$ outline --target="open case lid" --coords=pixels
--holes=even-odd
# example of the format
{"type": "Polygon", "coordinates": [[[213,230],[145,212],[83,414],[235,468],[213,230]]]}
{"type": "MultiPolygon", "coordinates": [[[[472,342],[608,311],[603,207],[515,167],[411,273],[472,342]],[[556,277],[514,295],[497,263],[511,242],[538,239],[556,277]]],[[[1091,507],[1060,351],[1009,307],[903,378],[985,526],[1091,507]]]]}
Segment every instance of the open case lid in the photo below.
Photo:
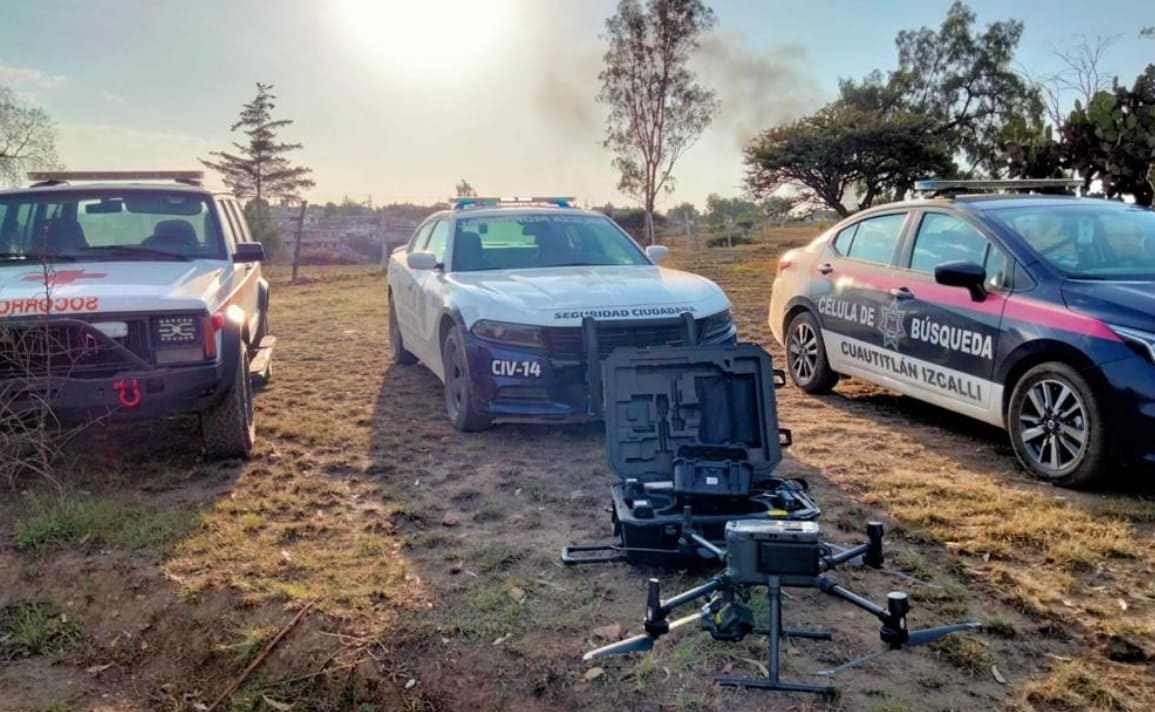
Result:
{"type": "Polygon", "coordinates": [[[752,468],[754,481],[767,478],[781,459],[773,369],[770,355],[757,344],[741,343],[733,345],[681,346],[615,349],[603,363],[604,410],[609,466],[622,479],[634,478],[646,482],[673,480],[675,459],[747,462],[752,468]]]}

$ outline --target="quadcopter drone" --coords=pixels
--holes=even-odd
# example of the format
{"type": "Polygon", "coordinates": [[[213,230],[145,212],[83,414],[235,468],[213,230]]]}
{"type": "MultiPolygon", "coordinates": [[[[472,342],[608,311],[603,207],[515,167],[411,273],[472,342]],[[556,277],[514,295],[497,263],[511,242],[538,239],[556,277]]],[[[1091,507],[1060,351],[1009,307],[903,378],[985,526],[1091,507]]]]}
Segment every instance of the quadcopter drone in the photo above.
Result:
{"type": "Polygon", "coordinates": [[[692,531],[688,537],[726,563],[726,569],[702,585],[662,602],[659,579],[649,578],[643,634],[590,651],[583,656],[584,661],[615,655],[652,650],[656,640],[676,629],[695,621],[716,640],[737,642],[752,633],[769,636],[767,678],[715,677],[717,683],[724,686],[813,693],[831,696],[837,691],[831,686],[781,680],[779,669],[779,650],[782,636],[830,641],[831,632],[790,630],[783,628],[781,606],[783,587],[812,587],[868,611],[881,621],[880,636],[885,645],[882,649],[818,674],[827,677],[865,663],[891,650],[928,644],[956,632],[982,628],[980,623],[968,622],[910,631],[905,618],[911,607],[906,592],[890,592],[885,608],[845,588],[822,574],[837,566],[858,559],[871,568],[881,569],[884,559],[882,547],[883,527],[879,521],[867,523],[868,542],[846,549],[822,542],[818,524],[812,521],[771,520],[763,521],[737,520],[726,523],[724,550],[692,531]],[[766,586],[769,605],[769,623],[766,629],[757,628],[749,601],[752,587],[766,586]],[[673,621],[667,620],[675,608],[707,596],[709,601],[696,613],[673,621]]]}

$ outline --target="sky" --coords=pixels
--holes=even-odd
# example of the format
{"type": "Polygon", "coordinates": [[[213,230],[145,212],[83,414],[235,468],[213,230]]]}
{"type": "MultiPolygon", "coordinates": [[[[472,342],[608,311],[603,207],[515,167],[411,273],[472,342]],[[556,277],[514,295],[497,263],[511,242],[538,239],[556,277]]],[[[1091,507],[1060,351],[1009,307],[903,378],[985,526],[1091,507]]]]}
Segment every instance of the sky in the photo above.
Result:
{"type": "MultiPolygon", "coordinates": [[[[0,82],[46,110],[58,125],[58,153],[69,170],[186,169],[239,137],[229,130],[259,81],[274,85],[277,117],[294,120],[281,137],[304,145],[293,159],[312,168],[316,186],[307,196],[313,203],[340,200],[431,203],[446,199],[464,178],[483,195],[570,195],[592,205],[632,203],[617,192],[612,157],[601,145],[605,109],[596,103],[604,24],[617,0],[35,0],[8,0],[0,5],[0,82]]],[[[688,200],[702,206],[708,194],[736,195],[742,191],[742,146],[759,131],[806,114],[835,96],[840,78],[860,78],[871,70],[896,66],[895,35],[900,30],[941,24],[951,0],[707,0],[719,22],[693,64],[701,81],[717,91],[722,105],[713,124],[677,165],[675,192],[661,199],[660,209],[688,200]]],[[[1013,17],[1026,25],[1016,60],[1032,76],[1050,75],[1062,67],[1053,54],[1084,36],[1115,37],[1102,62],[1105,73],[1130,83],[1155,57],[1155,40],[1138,38],[1139,27],[1155,24],[1155,4],[1147,0],[1028,0],[970,0],[980,25],[1013,17]]]]}

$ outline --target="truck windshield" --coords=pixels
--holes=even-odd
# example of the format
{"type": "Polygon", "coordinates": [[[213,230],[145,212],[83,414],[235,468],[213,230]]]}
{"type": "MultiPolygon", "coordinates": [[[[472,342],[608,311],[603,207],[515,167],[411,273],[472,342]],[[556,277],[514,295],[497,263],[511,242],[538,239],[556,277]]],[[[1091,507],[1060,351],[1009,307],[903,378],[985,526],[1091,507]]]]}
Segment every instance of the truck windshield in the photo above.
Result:
{"type": "Polygon", "coordinates": [[[1155,210],[1107,202],[1080,202],[1067,206],[1036,206],[992,209],[985,213],[1006,228],[1018,234],[1041,259],[1069,278],[1126,281],[1155,279],[1155,210]]]}
{"type": "Polygon", "coordinates": [[[513,213],[505,215],[495,215],[461,218],[457,219],[450,259],[450,271],[467,271],[605,265],[643,265],[650,264],[644,253],[632,239],[607,218],[594,215],[576,215],[533,213],[513,213]]]}
{"type": "Polygon", "coordinates": [[[0,268],[7,262],[24,259],[105,260],[221,259],[226,256],[221,231],[208,196],[175,191],[137,190],[35,192],[0,195],[0,268]]]}

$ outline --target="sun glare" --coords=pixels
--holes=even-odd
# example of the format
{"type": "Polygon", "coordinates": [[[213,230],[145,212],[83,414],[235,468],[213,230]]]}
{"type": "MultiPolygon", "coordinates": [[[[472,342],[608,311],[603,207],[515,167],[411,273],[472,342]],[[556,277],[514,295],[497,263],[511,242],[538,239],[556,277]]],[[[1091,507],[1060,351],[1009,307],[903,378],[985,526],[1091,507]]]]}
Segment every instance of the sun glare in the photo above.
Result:
{"type": "Polygon", "coordinates": [[[496,46],[496,39],[506,19],[508,0],[339,0],[337,4],[341,29],[366,55],[390,68],[410,72],[415,76],[430,76],[473,66],[496,46]]]}

